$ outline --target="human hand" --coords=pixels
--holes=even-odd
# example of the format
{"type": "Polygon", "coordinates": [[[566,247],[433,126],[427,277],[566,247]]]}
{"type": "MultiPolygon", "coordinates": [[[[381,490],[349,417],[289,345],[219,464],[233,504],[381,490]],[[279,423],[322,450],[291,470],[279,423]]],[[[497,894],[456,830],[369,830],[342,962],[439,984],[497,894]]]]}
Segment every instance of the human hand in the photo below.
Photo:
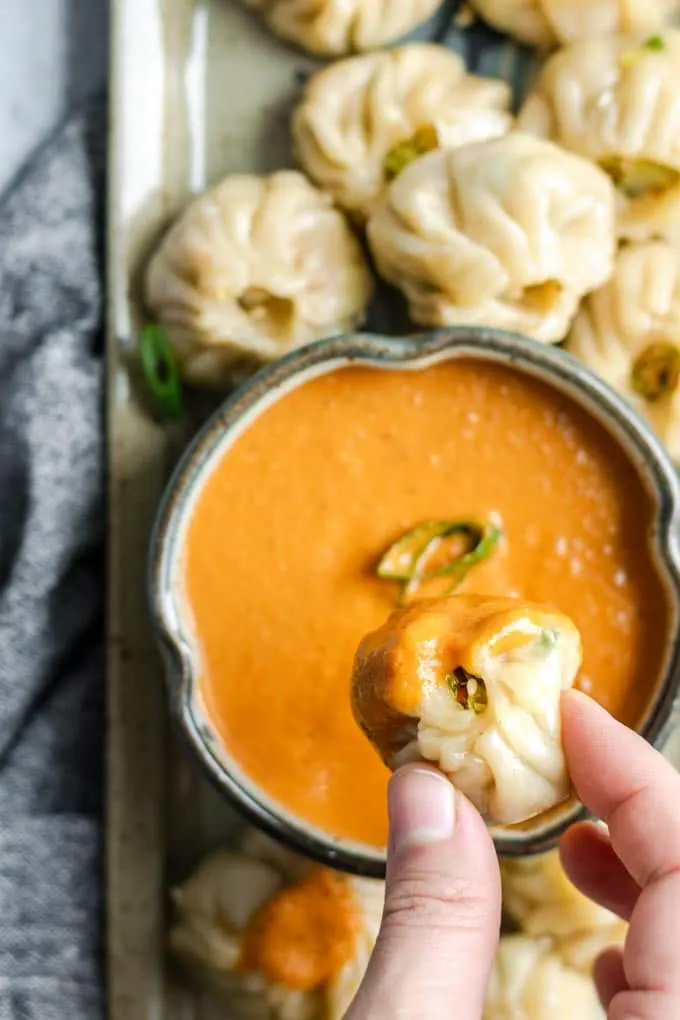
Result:
{"type": "Polygon", "coordinates": [[[344,1020],[408,1020],[422,1016],[430,1020],[480,1020],[491,966],[498,942],[500,921],[500,873],[492,841],[478,811],[437,770],[421,764],[403,767],[391,778],[388,796],[390,823],[385,909],[380,934],[363,983],[344,1020]]]}
{"type": "Polygon", "coordinates": [[[582,802],[608,825],[609,834],[591,822],[573,826],[561,840],[561,858],[568,876],[584,894],[631,923],[624,949],[606,951],[595,964],[595,981],[609,1020],[678,1020],[680,1016],[680,968],[677,961],[680,942],[680,775],[661,755],[586,696],[572,691],[563,697],[562,717],[565,751],[573,784],[582,802]]]}

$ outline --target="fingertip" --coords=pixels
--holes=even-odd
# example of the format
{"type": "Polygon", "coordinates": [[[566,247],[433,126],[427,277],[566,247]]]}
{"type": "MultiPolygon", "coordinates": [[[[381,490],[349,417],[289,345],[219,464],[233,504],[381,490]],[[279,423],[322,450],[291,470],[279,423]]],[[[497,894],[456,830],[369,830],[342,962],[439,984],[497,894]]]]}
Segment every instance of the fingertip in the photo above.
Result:
{"type": "Polygon", "coordinates": [[[388,785],[388,801],[390,828],[388,855],[388,878],[399,874],[415,860],[420,861],[420,866],[427,862],[448,862],[444,870],[457,866],[474,872],[485,888],[485,893],[491,900],[495,895],[500,902],[500,874],[496,852],[490,832],[478,810],[451,782],[442,771],[426,763],[413,763],[402,767],[393,774],[388,785]]]}
{"type": "Polygon", "coordinates": [[[599,703],[581,690],[573,688],[563,692],[561,703],[562,722],[563,734],[566,743],[571,737],[578,736],[583,727],[598,726],[604,717],[609,720],[613,718],[599,703]]]}
{"type": "Polygon", "coordinates": [[[426,763],[411,763],[400,768],[391,777],[388,786],[388,806],[390,822],[390,842],[393,852],[410,846],[427,844],[456,837],[464,838],[466,843],[472,840],[477,846],[484,845],[493,852],[493,842],[487,827],[477,809],[454,785],[442,771],[426,763]]]}
{"type": "Polygon", "coordinates": [[[401,768],[391,777],[388,787],[388,806],[390,825],[390,847],[396,854],[412,846],[424,845],[452,838],[455,829],[456,819],[456,805],[455,790],[446,776],[438,770],[425,764],[410,764],[401,768]]]}

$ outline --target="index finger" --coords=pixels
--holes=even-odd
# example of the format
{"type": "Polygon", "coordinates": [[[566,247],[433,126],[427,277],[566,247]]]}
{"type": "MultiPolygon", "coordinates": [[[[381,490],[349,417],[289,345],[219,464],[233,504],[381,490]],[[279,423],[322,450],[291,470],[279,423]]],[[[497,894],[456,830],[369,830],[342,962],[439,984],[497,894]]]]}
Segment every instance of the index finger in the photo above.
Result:
{"type": "MultiPolygon", "coordinates": [[[[582,802],[608,825],[612,847],[642,891],[634,910],[624,953],[624,970],[630,988],[653,996],[660,991],[673,996],[671,1016],[680,1015],[680,971],[677,966],[677,947],[680,942],[680,774],[639,736],[615,720],[591,699],[577,691],[563,697],[563,739],[572,782],[582,802]]],[[[651,1011],[639,1016],[658,1015],[651,1011]]]]}
{"type": "Polygon", "coordinates": [[[640,736],[618,722],[593,700],[578,691],[571,691],[563,696],[562,713],[564,746],[571,779],[580,799],[592,813],[607,823],[613,847],[639,886],[644,887],[665,874],[680,868],[680,776],[668,762],[640,736]]]}

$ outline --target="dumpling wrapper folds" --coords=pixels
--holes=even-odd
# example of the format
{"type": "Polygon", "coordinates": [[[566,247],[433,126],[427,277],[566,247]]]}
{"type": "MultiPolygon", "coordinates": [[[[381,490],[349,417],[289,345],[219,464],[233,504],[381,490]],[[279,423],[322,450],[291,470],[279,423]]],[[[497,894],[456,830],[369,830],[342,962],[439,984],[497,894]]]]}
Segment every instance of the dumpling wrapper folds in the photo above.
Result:
{"type": "Polygon", "coordinates": [[[441,0],[350,0],[246,0],[247,5],[261,13],[269,27],[278,35],[313,53],[330,56],[337,56],[356,51],[371,50],[395,41],[407,34],[434,14],[440,5],[441,0]]]}
{"type": "Polygon", "coordinates": [[[413,322],[428,326],[486,326],[514,331],[545,342],[563,341],[583,295],[610,279],[614,256],[614,189],[606,174],[592,164],[549,143],[513,131],[506,136],[453,149],[430,152],[406,167],[374,204],[367,228],[367,237],[380,274],[405,294],[413,322]]]}
{"type": "Polygon", "coordinates": [[[320,187],[332,194],[337,203],[362,222],[367,217],[372,203],[388,183],[386,161],[393,150],[425,131],[432,133],[433,147],[448,148],[505,134],[512,126],[510,85],[502,81],[469,74],[461,57],[440,45],[418,43],[339,61],[317,73],[306,84],[303,97],[294,114],[292,124],[296,154],[303,168],[320,187]]]}
{"type": "Polygon", "coordinates": [[[546,48],[597,35],[636,32],[651,34],[662,29],[667,21],[680,10],[679,0],[472,0],[473,6],[488,23],[528,45],[546,48]]]}
{"type": "Polygon", "coordinates": [[[162,240],[146,271],[146,301],[175,348],[183,376],[193,383],[218,388],[232,383],[234,379],[303,345],[319,339],[352,331],[363,319],[373,293],[373,279],[360,246],[342,214],[333,207],[332,200],[296,171],[280,171],[269,176],[232,175],[192,202],[162,240]]]}
{"type": "Polygon", "coordinates": [[[680,30],[667,28],[660,36],[622,35],[589,38],[562,49],[548,60],[518,118],[518,129],[548,139],[604,167],[617,187],[617,233],[626,240],[680,239],[680,30]]]}

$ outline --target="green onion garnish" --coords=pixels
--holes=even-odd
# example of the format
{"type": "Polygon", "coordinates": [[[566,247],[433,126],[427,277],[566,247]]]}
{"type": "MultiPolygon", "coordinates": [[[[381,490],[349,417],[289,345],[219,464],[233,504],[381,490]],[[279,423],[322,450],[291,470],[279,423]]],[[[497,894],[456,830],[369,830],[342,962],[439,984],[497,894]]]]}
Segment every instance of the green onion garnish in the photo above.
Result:
{"type": "Polygon", "coordinates": [[[482,677],[469,672],[464,667],[460,666],[454,669],[452,673],[447,675],[446,681],[458,705],[464,710],[471,710],[477,715],[483,714],[488,705],[488,696],[485,682],[482,677]]]}
{"type": "Polygon", "coordinates": [[[182,385],[178,363],[171,345],[163,329],[156,324],[151,323],[144,327],[140,336],[139,345],[143,373],[148,387],[156,400],[165,417],[175,420],[181,415],[183,402],[182,385]]]}
{"type": "Polygon", "coordinates": [[[665,48],[665,42],[662,36],[658,35],[653,35],[644,43],[645,49],[655,52],[662,52],[665,48]]]}

